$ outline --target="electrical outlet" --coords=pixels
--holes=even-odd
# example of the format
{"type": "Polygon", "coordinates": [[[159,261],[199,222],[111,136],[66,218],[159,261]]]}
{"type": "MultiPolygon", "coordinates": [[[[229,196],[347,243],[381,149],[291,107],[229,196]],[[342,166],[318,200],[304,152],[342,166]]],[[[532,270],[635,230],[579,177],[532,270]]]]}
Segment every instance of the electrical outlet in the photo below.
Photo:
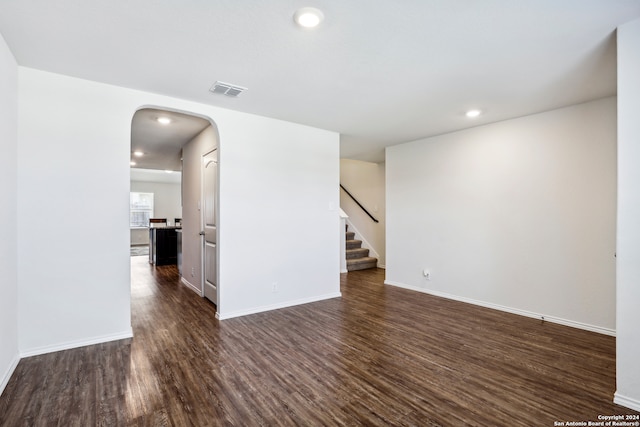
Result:
{"type": "Polygon", "coordinates": [[[273,282],[272,285],[272,293],[274,293],[278,292],[278,284],[277,282],[273,282]]]}
{"type": "Polygon", "coordinates": [[[191,276],[194,277],[195,277],[195,267],[192,267],[191,270],[191,276]]]}
{"type": "Polygon", "coordinates": [[[428,269],[424,269],[423,271],[423,275],[426,280],[430,280],[431,278],[430,271],[428,269]]]}

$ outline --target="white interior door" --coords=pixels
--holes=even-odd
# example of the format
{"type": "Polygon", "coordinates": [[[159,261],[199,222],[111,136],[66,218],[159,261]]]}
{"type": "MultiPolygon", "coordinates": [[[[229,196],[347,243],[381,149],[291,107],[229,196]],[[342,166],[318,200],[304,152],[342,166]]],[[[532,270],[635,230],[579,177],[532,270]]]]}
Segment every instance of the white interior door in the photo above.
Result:
{"type": "Polygon", "coordinates": [[[203,280],[203,293],[205,297],[218,305],[217,268],[217,214],[216,216],[217,205],[218,151],[216,149],[203,156],[202,181],[202,187],[203,191],[202,198],[202,229],[203,241],[202,262],[203,270],[202,274],[203,280]]]}

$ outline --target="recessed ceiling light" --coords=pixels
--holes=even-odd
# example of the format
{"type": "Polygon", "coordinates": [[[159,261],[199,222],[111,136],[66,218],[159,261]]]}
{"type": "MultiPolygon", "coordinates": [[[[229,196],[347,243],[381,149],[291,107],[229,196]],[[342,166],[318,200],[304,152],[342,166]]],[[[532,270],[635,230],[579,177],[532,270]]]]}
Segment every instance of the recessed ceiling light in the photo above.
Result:
{"type": "Polygon", "coordinates": [[[319,9],[311,7],[304,7],[297,10],[294,14],[294,20],[299,26],[306,28],[313,28],[318,26],[322,22],[324,18],[324,14],[319,9]]]}
{"type": "Polygon", "coordinates": [[[167,117],[158,117],[156,120],[161,124],[166,125],[170,123],[171,123],[171,119],[167,117]]]}
{"type": "Polygon", "coordinates": [[[478,117],[481,113],[481,111],[476,109],[471,110],[467,111],[465,115],[469,118],[474,118],[478,117]]]}
{"type": "Polygon", "coordinates": [[[138,157],[142,157],[144,154],[144,152],[140,151],[135,151],[133,152],[134,156],[138,157]]]}
{"type": "Polygon", "coordinates": [[[135,166],[137,163],[134,161],[130,161],[130,166],[135,166]]]}
{"type": "Polygon", "coordinates": [[[173,173],[173,171],[171,170],[165,170],[166,173],[173,173]]]}

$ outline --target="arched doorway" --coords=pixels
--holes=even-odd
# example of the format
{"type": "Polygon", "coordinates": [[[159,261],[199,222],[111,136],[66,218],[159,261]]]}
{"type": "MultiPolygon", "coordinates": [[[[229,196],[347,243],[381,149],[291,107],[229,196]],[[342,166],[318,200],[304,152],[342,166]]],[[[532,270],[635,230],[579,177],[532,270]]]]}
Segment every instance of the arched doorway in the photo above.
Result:
{"type": "MultiPolygon", "coordinates": [[[[146,218],[140,214],[134,215],[131,207],[131,223],[138,226],[131,228],[131,243],[140,242],[140,232],[152,236],[160,230],[149,230],[147,223],[141,225],[140,220],[154,217],[168,220],[163,226],[174,228],[180,244],[176,251],[176,262],[179,266],[182,283],[202,296],[206,296],[215,303],[219,303],[217,237],[218,186],[217,155],[219,138],[216,125],[210,118],[186,112],[156,107],[146,107],[138,110],[133,116],[131,126],[131,193],[146,191],[152,193],[153,206],[146,218]],[[216,167],[213,176],[202,157],[212,151],[216,152],[216,167]],[[205,291],[207,282],[214,284],[214,294],[205,291]],[[216,222],[211,229],[211,217],[216,222]]],[[[153,244],[157,242],[151,242],[150,260],[153,264],[153,244]]]]}

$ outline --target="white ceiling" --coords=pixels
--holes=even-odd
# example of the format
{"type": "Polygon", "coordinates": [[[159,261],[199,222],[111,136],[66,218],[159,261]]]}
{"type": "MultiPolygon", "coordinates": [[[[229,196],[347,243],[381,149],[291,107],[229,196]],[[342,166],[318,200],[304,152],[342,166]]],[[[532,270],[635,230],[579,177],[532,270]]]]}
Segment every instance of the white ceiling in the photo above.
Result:
{"type": "Polygon", "coordinates": [[[182,179],[181,172],[174,172],[168,173],[162,170],[152,169],[131,168],[130,179],[132,181],[137,181],[159,183],[163,183],[180,184],[182,179]]]}
{"type": "Polygon", "coordinates": [[[180,171],[182,167],[181,160],[181,150],[183,146],[211,124],[208,120],[198,117],[175,112],[146,108],[136,112],[132,120],[131,146],[132,158],[136,163],[132,168],[180,171]],[[167,118],[172,121],[168,124],[164,125],[158,122],[159,117],[167,118]],[[138,157],[133,155],[133,151],[141,151],[144,156],[138,157]]]}
{"type": "Polygon", "coordinates": [[[616,94],[615,27],[640,16],[640,0],[313,0],[185,0],[181,1],[131,0],[0,0],[0,30],[20,65],[191,100],[227,108],[300,123],[341,132],[341,156],[376,161],[383,159],[383,147],[429,136],[542,111],[616,94]],[[314,31],[296,28],[291,15],[301,6],[314,6],[324,11],[325,21],[314,31]],[[248,88],[237,100],[208,92],[216,79],[248,88]],[[478,120],[466,119],[464,111],[472,106],[486,111],[478,120]]]}

